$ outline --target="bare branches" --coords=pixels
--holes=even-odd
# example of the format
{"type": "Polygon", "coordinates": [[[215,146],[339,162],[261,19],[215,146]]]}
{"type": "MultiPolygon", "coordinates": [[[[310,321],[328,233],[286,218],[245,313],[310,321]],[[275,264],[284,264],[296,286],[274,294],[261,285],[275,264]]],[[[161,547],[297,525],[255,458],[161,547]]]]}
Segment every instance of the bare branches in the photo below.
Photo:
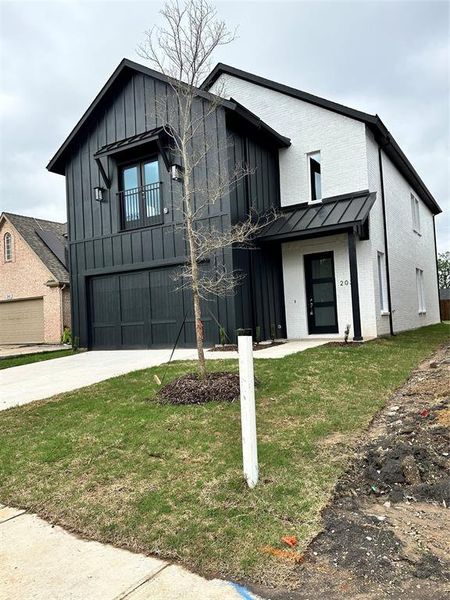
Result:
{"type": "Polygon", "coordinates": [[[146,32],[144,42],[138,46],[137,53],[155,68],[164,74],[171,92],[159,106],[161,114],[159,118],[173,142],[174,149],[178,153],[183,172],[182,204],[180,208],[183,218],[182,227],[188,250],[188,259],[181,275],[181,287],[188,286],[192,292],[200,375],[204,376],[206,372],[204,350],[201,299],[227,295],[233,292],[244,277],[242,273],[228,269],[217,259],[224,248],[239,247],[251,248],[253,236],[275,216],[268,213],[263,218],[252,214],[237,224],[231,224],[223,230],[213,227],[210,219],[203,221],[205,215],[216,202],[228,196],[243,179],[253,173],[246,164],[238,165],[231,171],[225,159],[224,168],[208,169],[207,175],[202,177],[197,176],[213,153],[221,157],[215,126],[208,131],[209,120],[215,118],[218,107],[223,101],[219,96],[200,92],[198,86],[210,71],[210,60],[216,49],[233,41],[236,34],[228,30],[224,22],[218,18],[216,8],[206,0],[186,0],[182,6],[178,0],[169,0],[161,12],[165,26],[157,26],[146,32]],[[214,140],[209,140],[209,135],[216,136],[214,140]]]}
{"type": "MultiPolygon", "coordinates": [[[[216,297],[223,297],[235,294],[237,286],[241,284],[245,279],[245,274],[238,270],[231,271],[222,266],[220,266],[213,271],[204,271],[198,276],[196,284],[199,296],[205,300],[211,300],[216,297]]],[[[183,267],[180,273],[175,276],[179,284],[179,289],[187,288],[192,289],[194,282],[194,278],[192,265],[188,264],[183,267]]]]}
{"type": "Polygon", "coordinates": [[[255,213],[248,215],[246,219],[239,222],[222,231],[214,227],[206,227],[201,222],[196,224],[193,230],[193,241],[196,247],[197,260],[202,261],[208,258],[220,250],[230,247],[242,249],[250,249],[254,248],[254,239],[256,235],[270,223],[277,219],[278,215],[275,210],[271,210],[262,215],[258,215],[255,213]]]}
{"type": "Polygon", "coordinates": [[[217,10],[206,0],[187,0],[183,6],[176,0],[166,4],[161,11],[165,26],[157,26],[145,32],[145,41],[138,45],[137,51],[139,55],[149,61],[159,71],[190,86],[198,86],[210,70],[210,60],[214,51],[219,47],[230,43],[236,38],[236,32],[228,31],[225,22],[217,18],[217,10]]]}

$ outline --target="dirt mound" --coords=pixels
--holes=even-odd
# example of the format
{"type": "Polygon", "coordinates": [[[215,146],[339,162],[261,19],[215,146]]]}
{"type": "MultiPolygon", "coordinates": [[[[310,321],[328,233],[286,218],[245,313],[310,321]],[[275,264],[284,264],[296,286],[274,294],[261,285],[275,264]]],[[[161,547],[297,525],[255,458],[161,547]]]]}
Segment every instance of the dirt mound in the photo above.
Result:
{"type": "Polygon", "coordinates": [[[158,394],[158,398],[162,403],[175,404],[202,404],[210,401],[229,402],[233,401],[239,397],[240,392],[239,375],[235,373],[225,372],[213,372],[207,374],[203,380],[197,373],[192,373],[184,375],[178,378],[162,387],[158,394]]]}
{"type": "Polygon", "coordinates": [[[383,496],[393,502],[400,502],[406,500],[427,500],[450,503],[449,468],[450,428],[441,425],[440,413],[445,415],[449,402],[445,399],[438,404],[406,414],[395,411],[395,418],[388,414],[387,424],[390,430],[389,434],[378,438],[366,446],[366,454],[356,462],[347,476],[338,486],[342,492],[351,480],[358,495],[383,496]]]}

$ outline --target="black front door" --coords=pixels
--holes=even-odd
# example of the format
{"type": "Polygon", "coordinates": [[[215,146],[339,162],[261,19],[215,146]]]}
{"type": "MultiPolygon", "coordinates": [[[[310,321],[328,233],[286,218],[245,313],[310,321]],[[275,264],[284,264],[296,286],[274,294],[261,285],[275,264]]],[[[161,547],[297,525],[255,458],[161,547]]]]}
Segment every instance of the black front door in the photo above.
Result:
{"type": "Polygon", "coordinates": [[[305,255],[304,259],[305,263],[306,296],[308,320],[308,328],[310,334],[338,333],[338,329],[334,264],[333,252],[325,252],[325,253],[305,255]]]}

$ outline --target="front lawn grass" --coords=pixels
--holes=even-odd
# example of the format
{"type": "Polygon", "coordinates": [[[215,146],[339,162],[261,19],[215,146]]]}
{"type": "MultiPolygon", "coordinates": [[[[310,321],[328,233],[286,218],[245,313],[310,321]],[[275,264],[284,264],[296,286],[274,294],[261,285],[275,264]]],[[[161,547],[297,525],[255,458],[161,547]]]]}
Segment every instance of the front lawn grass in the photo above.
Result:
{"type": "Polygon", "coordinates": [[[75,352],[71,349],[64,349],[60,350],[45,351],[36,353],[20,355],[11,357],[0,358],[0,370],[16,366],[58,358],[71,355],[75,352]]]}
{"type": "MultiPolygon", "coordinates": [[[[24,507],[85,536],[178,561],[202,573],[275,584],[287,583],[295,568],[291,562],[274,557],[263,550],[268,546],[280,547],[282,535],[297,535],[301,552],[321,525],[320,511],[329,500],[334,486],[351,455],[351,446],[390,395],[403,382],[418,363],[449,338],[449,326],[437,325],[360,345],[320,347],[280,359],[254,361],[258,380],[257,411],[260,471],[260,482],[254,490],[247,489],[242,477],[239,403],[172,406],[156,402],[154,374],[162,376],[165,366],[135,372],[48,400],[10,409],[0,415],[0,503],[24,507]]],[[[177,362],[168,367],[167,380],[194,369],[195,363],[177,362]]],[[[236,361],[210,361],[208,368],[237,370],[236,361]]]]}

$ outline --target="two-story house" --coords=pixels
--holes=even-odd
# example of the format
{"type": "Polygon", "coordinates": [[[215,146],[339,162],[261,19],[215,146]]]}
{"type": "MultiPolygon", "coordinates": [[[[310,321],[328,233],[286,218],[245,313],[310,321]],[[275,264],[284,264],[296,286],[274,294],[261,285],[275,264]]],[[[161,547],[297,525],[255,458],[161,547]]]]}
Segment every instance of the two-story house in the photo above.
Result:
{"type": "MultiPolygon", "coordinates": [[[[201,213],[202,226],[226,229],[252,211],[263,212],[274,206],[281,216],[261,231],[253,250],[230,248],[214,254],[202,267],[213,275],[222,269],[242,271],[245,277],[234,296],[210,298],[203,306],[206,343],[218,342],[220,325],[232,337],[239,326],[258,330],[262,338],[342,337],[347,326],[356,340],[439,322],[434,222],[439,206],[378,117],[372,116],[241,71],[219,64],[200,88],[195,103],[196,114],[209,114],[203,128],[198,131],[195,144],[204,149],[202,162],[196,167],[195,178],[203,190],[214,175],[233,171],[237,164],[246,163],[252,173],[201,213]],[[204,108],[211,100],[219,80],[226,92],[212,114],[204,108]]],[[[190,290],[180,288],[173,275],[188,260],[180,207],[183,180],[166,130],[178,127],[170,107],[173,103],[172,92],[163,75],[131,61],[123,60],[49,164],[48,170],[66,176],[74,335],[79,337],[81,345],[96,348],[155,347],[172,345],[181,329],[180,345],[195,345],[190,290]]]]}

